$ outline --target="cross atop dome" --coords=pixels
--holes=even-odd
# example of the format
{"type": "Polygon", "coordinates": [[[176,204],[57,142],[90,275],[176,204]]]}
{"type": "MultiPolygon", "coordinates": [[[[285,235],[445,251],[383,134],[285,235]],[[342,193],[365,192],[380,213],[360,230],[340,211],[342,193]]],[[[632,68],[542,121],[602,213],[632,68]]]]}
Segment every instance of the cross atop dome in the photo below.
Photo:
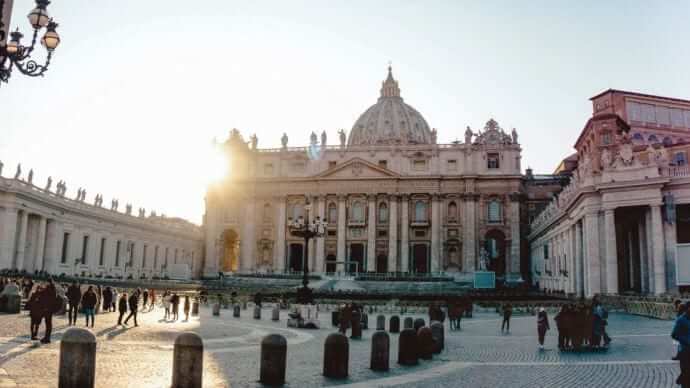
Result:
{"type": "Polygon", "coordinates": [[[397,81],[393,78],[392,73],[392,67],[389,61],[388,71],[388,75],[386,79],[382,84],[381,91],[381,98],[388,97],[400,97],[400,90],[397,81]]]}

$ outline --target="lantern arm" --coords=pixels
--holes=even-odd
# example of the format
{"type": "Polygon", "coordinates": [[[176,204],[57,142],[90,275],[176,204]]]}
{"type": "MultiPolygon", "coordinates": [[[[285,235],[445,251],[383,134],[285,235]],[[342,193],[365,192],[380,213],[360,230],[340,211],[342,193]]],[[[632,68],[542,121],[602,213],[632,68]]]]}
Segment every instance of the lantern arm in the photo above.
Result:
{"type": "Polygon", "coordinates": [[[38,64],[35,60],[31,59],[24,63],[16,60],[12,61],[17,69],[23,74],[25,75],[34,77],[39,76],[43,76],[47,70],[51,60],[52,52],[48,52],[45,63],[42,65],[38,64]]]}

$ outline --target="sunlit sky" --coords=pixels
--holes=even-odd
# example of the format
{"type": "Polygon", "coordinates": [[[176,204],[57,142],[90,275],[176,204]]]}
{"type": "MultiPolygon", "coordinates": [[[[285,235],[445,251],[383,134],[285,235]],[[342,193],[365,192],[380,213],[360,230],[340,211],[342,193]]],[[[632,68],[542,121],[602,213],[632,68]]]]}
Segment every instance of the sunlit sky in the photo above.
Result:
{"type": "MultiPolygon", "coordinates": [[[[592,110],[588,98],[609,87],[690,99],[690,48],[690,1],[306,1],[54,0],[48,10],[58,23],[62,41],[45,78],[29,78],[14,72],[9,84],[0,85],[0,158],[5,165],[3,176],[13,176],[16,164],[35,169],[35,179],[42,187],[47,176],[67,181],[69,197],[85,186],[89,203],[96,193],[103,193],[106,207],[112,197],[119,198],[122,210],[125,203],[201,223],[206,185],[218,167],[213,165],[211,140],[224,138],[232,127],[240,129],[246,138],[256,132],[260,147],[279,147],[281,133],[288,132],[290,146],[306,145],[310,132],[326,130],[332,144],[340,127],[349,130],[358,116],[376,100],[390,60],[405,101],[415,107],[439,133],[439,143],[462,139],[466,125],[478,130],[492,116],[506,129],[517,128],[523,149],[523,166],[548,174],[572,149],[572,145],[592,110]]],[[[32,0],[15,0],[12,24],[30,35],[26,16],[33,6],[32,0]]],[[[35,54],[43,60],[42,47],[35,54]]]]}

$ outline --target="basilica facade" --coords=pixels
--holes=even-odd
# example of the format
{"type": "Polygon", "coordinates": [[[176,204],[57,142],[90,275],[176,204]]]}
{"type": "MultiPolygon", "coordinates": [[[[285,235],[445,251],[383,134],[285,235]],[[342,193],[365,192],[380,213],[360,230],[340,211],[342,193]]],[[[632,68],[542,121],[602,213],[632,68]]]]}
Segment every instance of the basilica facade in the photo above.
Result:
{"type": "Polygon", "coordinates": [[[495,271],[498,278],[513,282],[522,279],[521,242],[520,204],[522,200],[521,149],[516,131],[505,132],[495,120],[489,119],[483,128],[458,130],[457,135],[465,141],[439,145],[436,129],[432,129],[422,115],[403,100],[398,83],[389,68],[388,76],[382,83],[378,100],[356,119],[348,135],[342,130],[336,144],[329,144],[326,134],[312,133],[308,146],[292,147],[284,134],[281,148],[261,149],[255,136],[246,141],[238,130],[233,130],[222,145],[231,168],[227,178],[208,188],[204,221],[205,243],[204,275],[211,277],[221,272],[302,272],[306,257],[311,271],[319,273],[375,273],[452,274],[457,278],[469,278],[480,268],[495,271]],[[311,240],[307,249],[304,239],[293,235],[289,224],[299,217],[326,221],[325,235],[311,240]]]}

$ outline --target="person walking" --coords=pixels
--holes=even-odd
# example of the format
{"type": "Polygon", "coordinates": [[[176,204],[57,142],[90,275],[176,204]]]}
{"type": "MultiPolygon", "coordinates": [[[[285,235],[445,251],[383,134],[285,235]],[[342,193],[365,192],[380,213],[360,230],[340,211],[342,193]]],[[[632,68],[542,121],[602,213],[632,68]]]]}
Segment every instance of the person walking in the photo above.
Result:
{"type": "Polygon", "coordinates": [[[122,319],[125,314],[126,314],[128,301],[127,293],[123,293],[119,298],[118,303],[118,308],[119,314],[118,321],[118,325],[122,325],[122,319]]]}
{"type": "Polygon", "coordinates": [[[150,305],[150,309],[151,311],[154,309],[156,300],[156,296],[154,288],[149,290],[150,305]]]}
{"type": "Polygon", "coordinates": [[[547,314],[544,308],[541,307],[537,316],[537,321],[538,339],[540,351],[544,349],[544,342],[546,333],[550,328],[547,314]]]}
{"type": "Polygon", "coordinates": [[[31,294],[29,299],[27,303],[27,308],[29,308],[31,340],[37,340],[37,338],[41,320],[41,304],[40,297],[43,290],[43,286],[37,286],[31,294]]]}
{"type": "Polygon", "coordinates": [[[95,314],[96,307],[98,303],[98,298],[96,293],[93,288],[93,286],[89,286],[87,290],[84,294],[81,301],[86,321],[86,327],[89,327],[89,316],[91,319],[91,327],[94,328],[95,314]]]}
{"type": "Polygon", "coordinates": [[[166,290],[163,296],[163,303],[162,301],[165,310],[164,317],[166,321],[170,319],[171,300],[171,296],[169,292],[169,291],[166,290]]]}
{"type": "Polygon", "coordinates": [[[190,303],[190,299],[189,295],[185,295],[184,300],[184,304],[183,309],[185,316],[185,322],[189,321],[190,303]]]}
{"type": "Polygon", "coordinates": [[[52,279],[50,279],[39,296],[40,313],[41,317],[39,321],[39,326],[41,321],[45,320],[45,332],[43,337],[40,342],[46,344],[51,342],[52,326],[52,316],[59,308],[56,289],[52,279]]]}
{"type": "Polygon", "coordinates": [[[509,302],[507,304],[503,306],[503,319],[501,329],[503,333],[505,329],[506,333],[510,333],[510,319],[512,315],[512,306],[509,302]]]}
{"type": "Polygon", "coordinates": [[[79,305],[81,300],[81,291],[80,287],[77,282],[73,282],[68,288],[66,295],[69,303],[68,318],[68,325],[70,326],[76,324],[77,314],[79,309],[79,305]]]}
{"type": "Polygon", "coordinates": [[[129,309],[130,313],[124,321],[124,325],[128,325],[127,324],[130,318],[133,318],[135,327],[138,327],[137,318],[139,299],[139,294],[140,290],[136,290],[131,295],[128,300],[129,309]]]}
{"type": "Polygon", "coordinates": [[[149,294],[147,289],[144,289],[143,294],[143,310],[146,310],[146,308],[148,304],[149,294]]]}
{"type": "Polygon", "coordinates": [[[111,306],[109,306],[108,311],[116,312],[118,307],[117,305],[119,302],[119,294],[116,288],[113,287],[112,290],[111,302],[111,306]]]}
{"type": "Polygon", "coordinates": [[[103,291],[103,304],[102,308],[103,312],[109,312],[112,305],[112,296],[113,298],[112,290],[110,286],[107,286],[103,291]]]}
{"type": "Polygon", "coordinates": [[[173,318],[173,320],[176,321],[179,319],[179,305],[180,301],[179,296],[175,293],[173,293],[171,299],[173,318]]]}
{"type": "Polygon", "coordinates": [[[566,339],[567,335],[566,331],[566,326],[567,314],[568,306],[564,304],[554,318],[554,320],[556,323],[558,334],[558,349],[562,351],[566,349],[566,339]]]}
{"type": "Polygon", "coordinates": [[[671,334],[672,338],[679,343],[678,350],[678,355],[680,367],[680,374],[676,381],[676,384],[681,385],[682,388],[690,388],[690,303],[685,303],[684,308],[685,312],[678,317],[675,322],[671,334]]]}

